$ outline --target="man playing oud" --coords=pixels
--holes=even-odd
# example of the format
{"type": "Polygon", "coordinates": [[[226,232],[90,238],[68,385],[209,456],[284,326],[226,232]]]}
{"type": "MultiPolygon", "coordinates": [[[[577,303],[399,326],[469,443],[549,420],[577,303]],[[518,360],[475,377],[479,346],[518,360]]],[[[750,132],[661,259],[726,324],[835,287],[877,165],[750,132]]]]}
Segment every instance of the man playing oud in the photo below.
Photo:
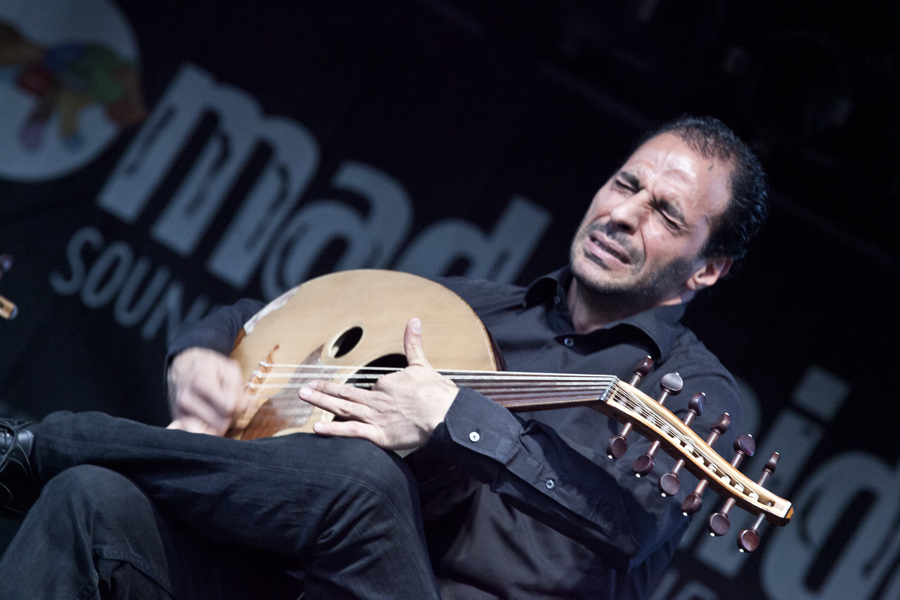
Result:
{"type": "MultiPolygon", "coordinates": [[[[300,389],[299,398],[342,417],[305,433],[241,442],[221,437],[248,406],[239,366],[227,357],[243,324],[264,305],[246,299],[180,332],[171,345],[168,378],[174,420],[168,431],[98,414],[53,414],[36,426],[10,422],[0,427],[6,511],[25,515],[20,531],[0,563],[0,595],[4,598],[296,598],[302,582],[307,598],[647,598],[669,561],[689,523],[679,504],[697,481],[685,474],[680,498],[662,498],[652,481],[635,478],[631,466],[650,444],[636,435],[619,461],[607,458],[606,440],[619,430],[616,422],[587,407],[514,414],[470,388],[458,386],[428,366],[428,331],[414,318],[403,333],[408,367],[380,378],[371,390],[317,380],[300,389]],[[387,450],[417,449],[404,459],[387,450]]],[[[706,392],[707,409],[693,427],[704,432],[726,411],[736,425],[741,413],[738,389],[730,374],[679,321],[692,296],[724,277],[766,217],[765,177],[758,160],[730,129],[712,118],[683,117],[650,134],[596,194],[572,242],[570,265],[523,287],[460,279],[442,281],[471,305],[500,348],[509,371],[616,375],[626,380],[643,357],[650,355],[656,365],[639,387],[655,397],[664,373],[679,372],[688,393],[669,399],[666,407],[682,417],[693,392],[706,392]]],[[[660,456],[657,471],[669,470],[672,460],[660,456]]],[[[734,436],[725,434],[716,449],[729,448],[734,436]]]]}

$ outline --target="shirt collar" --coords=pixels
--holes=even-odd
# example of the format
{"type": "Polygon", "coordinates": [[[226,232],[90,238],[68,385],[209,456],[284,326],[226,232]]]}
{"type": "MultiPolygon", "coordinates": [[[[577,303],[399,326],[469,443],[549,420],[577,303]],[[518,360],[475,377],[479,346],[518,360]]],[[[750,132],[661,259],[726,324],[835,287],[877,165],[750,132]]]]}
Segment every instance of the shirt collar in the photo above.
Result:
{"type": "MultiPolygon", "coordinates": [[[[686,304],[660,306],[617,321],[584,335],[589,338],[603,335],[601,332],[621,327],[633,328],[639,330],[651,340],[658,350],[657,359],[664,359],[667,355],[685,328],[679,323],[686,309],[686,304]]],[[[566,294],[572,275],[568,266],[538,278],[527,289],[524,303],[525,307],[544,303],[557,304],[557,314],[571,331],[573,327],[567,306],[566,294]]]]}

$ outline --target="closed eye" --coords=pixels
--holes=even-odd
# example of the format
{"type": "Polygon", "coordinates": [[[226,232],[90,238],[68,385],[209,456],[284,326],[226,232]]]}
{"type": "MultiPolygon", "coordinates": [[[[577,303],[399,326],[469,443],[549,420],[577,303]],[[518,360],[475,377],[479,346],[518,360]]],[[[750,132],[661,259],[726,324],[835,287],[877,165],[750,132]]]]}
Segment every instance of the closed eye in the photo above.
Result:
{"type": "Polygon", "coordinates": [[[626,182],[618,178],[614,180],[614,186],[618,189],[622,191],[633,192],[635,191],[635,187],[626,182]]]}
{"type": "Polygon", "coordinates": [[[665,200],[654,200],[654,207],[663,218],[667,226],[674,229],[681,229],[684,225],[684,219],[681,213],[675,205],[665,200]]]}

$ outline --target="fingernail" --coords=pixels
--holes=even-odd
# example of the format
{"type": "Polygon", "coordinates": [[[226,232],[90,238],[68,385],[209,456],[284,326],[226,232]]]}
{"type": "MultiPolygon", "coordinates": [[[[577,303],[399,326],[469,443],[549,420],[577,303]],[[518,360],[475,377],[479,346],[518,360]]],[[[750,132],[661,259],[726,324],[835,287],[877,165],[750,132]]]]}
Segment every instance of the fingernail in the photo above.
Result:
{"type": "Polygon", "coordinates": [[[413,332],[417,333],[421,333],[421,323],[420,319],[414,317],[411,321],[411,325],[413,332]]]}
{"type": "Polygon", "coordinates": [[[311,388],[305,386],[299,389],[299,396],[305,398],[309,397],[311,393],[311,388]]]}

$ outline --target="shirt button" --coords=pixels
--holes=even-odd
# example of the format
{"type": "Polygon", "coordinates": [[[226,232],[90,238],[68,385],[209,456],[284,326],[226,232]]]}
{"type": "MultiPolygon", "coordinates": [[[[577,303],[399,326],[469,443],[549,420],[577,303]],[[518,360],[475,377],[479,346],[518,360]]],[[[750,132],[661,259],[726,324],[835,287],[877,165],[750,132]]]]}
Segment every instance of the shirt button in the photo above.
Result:
{"type": "Polygon", "coordinates": [[[568,337],[563,340],[564,345],[567,347],[572,347],[574,344],[574,339],[570,337],[568,337]]]}
{"type": "Polygon", "coordinates": [[[552,479],[548,479],[545,483],[545,487],[549,490],[550,490],[554,489],[555,485],[555,483],[552,479]]]}
{"type": "Polygon", "coordinates": [[[480,440],[480,436],[478,432],[474,431],[469,434],[469,437],[470,441],[474,443],[479,441],[480,440]]]}

